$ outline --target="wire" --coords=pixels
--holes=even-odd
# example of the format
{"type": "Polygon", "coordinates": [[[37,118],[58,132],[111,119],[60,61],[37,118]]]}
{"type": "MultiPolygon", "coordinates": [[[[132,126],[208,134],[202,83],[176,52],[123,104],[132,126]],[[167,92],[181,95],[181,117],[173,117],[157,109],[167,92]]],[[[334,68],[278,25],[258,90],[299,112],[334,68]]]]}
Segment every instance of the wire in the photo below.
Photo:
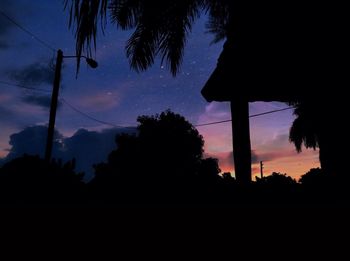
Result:
{"type": "Polygon", "coordinates": [[[51,90],[39,89],[40,88],[28,87],[23,85],[11,83],[3,81],[0,80],[0,84],[11,86],[13,86],[28,90],[41,92],[50,93],[51,93],[51,90]]]}
{"type": "Polygon", "coordinates": [[[101,124],[111,126],[117,128],[131,128],[133,127],[128,127],[124,126],[116,125],[115,124],[100,120],[91,116],[80,110],[68,102],[63,98],[59,99],[74,111],[91,120],[101,124]]]}
{"type": "Polygon", "coordinates": [[[219,121],[215,122],[207,123],[202,124],[194,125],[194,127],[202,127],[207,126],[220,124],[230,122],[233,120],[225,120],[223,121],[219,121]]]}
{"type": "MultiPolygon", "coordinates": [[[[115,124],[100,120],[93,117],[85,113],[78,109],[74,106],[62,98],[59,99],[74,111],[91,120],[97,122],[101,124],[110,126],[118,128],[132,128],[134,127],[130,127],[115,125],[115,124]]],[[[0,84],[1,84],[18,87],[24,89],[34,91],[44,92],[47,93],[51,93],[51,91],[37,88],[29,87],[18,84],[11,83],[3,81],[0,80],[0,84]]]]}
{"type": "Polygon", "coordinates": [[[27,34],[29,35],[38,42],[47,48],[53,51],[56,51],[56,48],[54,48],[46,42],[42,40],[37,36],[22,26],[18,23],[12,18],[7,15],[6,13],[1,10],[0,9],[0,14],[23,31],[27,34]]]}
{"type": "Polygon", "coordinates": [[[280,112],[286,111],[289,110],[295,109],[295,107],[287,107],[289,108],[280,109],[266,112],[253,115],[252,115],[248,118],[253,118],[266,115],[275,113],[280,112]]]}
{"type": "MultiPolygon", "coordinates": [[[[249,118],[253,118],[262,116],[279,112],[290,110],[296,108],[294,107],[290,107],[286,108],[277,110],[270,111],[262,113],[256,114],[249,116],[249,118]]],[[[226,120],[214,122],[201,124],[195,125],[195,127],[201,127],[215,125],[230,122],[232,122],[232,118],[231,120],[226,120]]]]}
{"type": "MultiPolygon", "coordinates": [[[[60,98],[60,100],[73,110],[78,113],[87,118],[93,121],[97,122],[101,124],[110,126],[118,128],[132,128],[130,127],[122,126],[111,123],[97,119],[80,110],[67,101],[63,98],[60,98]]],[[[37,88],[29,87],[17,84],[7,82],[3,81],[0,80],[0,84],[6,84],[4,85],[14,86],[25,89],[35,91],[43,92],[47,93],[51,93],[51,91],[37,88]]],[[[293,109],[296,107],[288,107],[286,108],[280,109],[261,113],[248,116],[250,117],[248,118],[253,118],[262,116],[293,109]]],[[[201,127],[214,125],[232,122],[232,119],[228,120],[226,120],[214,122],[206,123],[195,125],[193,126],[196,127],[201,127]]]]}

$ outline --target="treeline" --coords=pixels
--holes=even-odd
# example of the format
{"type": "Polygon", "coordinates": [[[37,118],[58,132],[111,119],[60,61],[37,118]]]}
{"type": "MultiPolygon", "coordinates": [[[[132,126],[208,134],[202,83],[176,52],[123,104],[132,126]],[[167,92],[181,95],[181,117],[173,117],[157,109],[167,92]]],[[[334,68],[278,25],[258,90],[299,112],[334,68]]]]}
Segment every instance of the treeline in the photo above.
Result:
{"type": "Polygon", "coordinates": [[[5,205],[63,205],[86,206],[141,205],[181,205],[186,204],[197,205],[271,205],[335,204],[344,205],[349,203],[348,179],[346,175],[340,177],[328,174],[319,169],[314,169],[302,176],[299,182],[285,174],[275,173],[244,186],[240,184],[228,173],[220,175],[221,171],[216,158],[204,158],[203,151],[204,141],[195,128],[181,116],[168,111],[159,115],[139,118],[138,135],[123,134],[116,137],[117,149],[110,154],[106,162],[95,165],[95,177],[88,183],[83,182],[84,174],[75,172],[75,160],[65,163],[55,160],[49,163],[36,156],[25,155],[6,164],[0,169],[0,204],[5,205]]]}

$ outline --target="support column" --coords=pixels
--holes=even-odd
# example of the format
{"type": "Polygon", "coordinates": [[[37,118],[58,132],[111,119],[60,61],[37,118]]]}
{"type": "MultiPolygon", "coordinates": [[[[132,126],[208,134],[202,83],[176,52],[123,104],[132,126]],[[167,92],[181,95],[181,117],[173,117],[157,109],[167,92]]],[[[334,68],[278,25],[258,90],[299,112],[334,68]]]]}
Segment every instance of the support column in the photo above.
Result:
{"type": "Polygon", "coordinates": [[[249,111],[249,102],[244,99],[239,99],[231,101],[232,130],[233,146],[233,150],[235,169],[236,178],[238,182],[246,184],[252,182],[251,171],[251,147],[250,134],[249,111]]]}
{"type": "Polygon", "coordinates": [[[56,113],[57,109],[59,92],[61,75],[62,66],[63,58],[63,54],[62,50],[58,50],[57,54],[57,58],[56,65],[54,82],[52,96],[51,100],[50,113],[47,141],[46,145],[45,158],[47,162],[51,161],[53,147],[54,133],[55,127],[56,113]]]}

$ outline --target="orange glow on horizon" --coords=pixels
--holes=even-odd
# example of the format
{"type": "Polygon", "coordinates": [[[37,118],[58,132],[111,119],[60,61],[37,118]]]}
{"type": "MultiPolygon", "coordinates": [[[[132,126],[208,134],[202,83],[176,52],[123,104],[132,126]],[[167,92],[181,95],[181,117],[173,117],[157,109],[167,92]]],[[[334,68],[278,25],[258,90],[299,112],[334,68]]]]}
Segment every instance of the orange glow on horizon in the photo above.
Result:
{"type": "MultiPolygon", "coordinates": [[[[320,167],[318,157],[318,153],[319,152],[315,151],[308,150],[302,153],[292,156],[264,162],[264,176],[268,176],[275,172],[283,174],[290,176],[298,181],[302,175],[306,174],[310,169],[320,167]]],[[[234,177],[234,165],[228,165],[225,158],[221,161],[219,157],[219,163],[222,173],[230,172],[234,177]]],[[[261,177],[260,168],[260,163],[253,163],[252,166],[252,172],[253,180],[255,180],[255,177],[261,177]]],[[[229,152],[225,154],[229,157],[229,152]]]]}

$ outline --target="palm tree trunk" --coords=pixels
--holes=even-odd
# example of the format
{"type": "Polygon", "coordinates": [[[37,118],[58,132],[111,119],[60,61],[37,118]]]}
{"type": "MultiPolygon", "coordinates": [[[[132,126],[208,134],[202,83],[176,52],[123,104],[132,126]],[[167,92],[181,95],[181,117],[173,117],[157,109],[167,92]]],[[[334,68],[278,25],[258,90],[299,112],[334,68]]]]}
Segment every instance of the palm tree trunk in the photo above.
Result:
{"type": "Polygon", "coordinates": [[[244,99],[231,100],[232,131],[233,139],[233,155],[234,159],[235,169],[236,178],[238,182],[246,184],[251,182],[251,146],[250,135],[249,112],[249,102],[244,99]]]}

